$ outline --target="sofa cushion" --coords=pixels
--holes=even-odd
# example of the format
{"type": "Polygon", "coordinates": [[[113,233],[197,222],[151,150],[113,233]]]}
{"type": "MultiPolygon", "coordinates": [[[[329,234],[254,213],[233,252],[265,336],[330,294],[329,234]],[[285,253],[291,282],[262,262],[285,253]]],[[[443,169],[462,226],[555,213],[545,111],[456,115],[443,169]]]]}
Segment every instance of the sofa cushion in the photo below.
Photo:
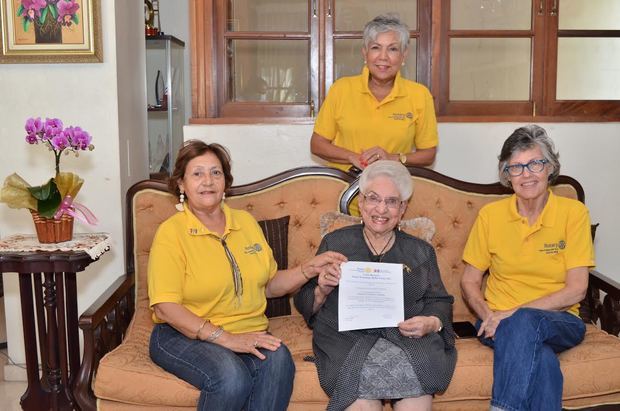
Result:
{"type": "MultiPolygon", "coordinates": [[[[564,379],[563,397],[565,406],[579,405],[579,399],[597,397],[618,392],[618,381],[616,365],[620,359],[620,345],[617,337],[608,334],[592,325],[587,325],[585,339],[581,344],[559,355],[564,379]]],[[[457,339],[456,346],[458,354],[457,365],[451,382],[446,392],[435,397],[434,404],[471,400],[490,400],[493,377],[493,350],[479,343],[474,337],[470,339],[457,339]]]]}
{"type": "MultiPolygon", "coordinates": [[[[400,222],[399,228],[409,234],[425,240],[430,243],[435,233],[435,225],[429,218],[425,217],[415,217],[417,218],[405,219],[400,222]]],[[[321,216],[320,221],[321,237],[340,228],[360,223],[360,217],[352,216],[337,212],[327,212],[321,216]]]]}
{"type": "MultiPolygon", "coordinates": [[[[279,269],[288,269],[288,232],[290,217],[291,216],[287,215],[279,218],[257,221],[264,234],[267,242],[271,248],[275,259],[279,269]]],[[[284,295],[283,297],[270,298],[267,300],[266,315],[270,317],[282,315],[289,315],[291,312],[289,297],[284,295]]]]}
{"type": "Polygon", "coordinates": [[[288,231],[290,216],[288,215],[274,219],[257,221],[261,228],[268,243],[272,250],[274,258],[277,263],[279,270],[288,269],[288,231]]]}

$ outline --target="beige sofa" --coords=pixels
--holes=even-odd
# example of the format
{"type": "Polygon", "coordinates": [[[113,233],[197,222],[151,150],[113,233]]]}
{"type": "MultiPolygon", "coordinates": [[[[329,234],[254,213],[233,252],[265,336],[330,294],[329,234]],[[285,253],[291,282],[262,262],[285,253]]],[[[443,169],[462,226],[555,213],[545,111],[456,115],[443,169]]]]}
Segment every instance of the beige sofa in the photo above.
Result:
{"type": "MultiPolygon", "coordinates": [[[[152,326],[146,289],[146,269],[151,241],[158,225],[174,212],[175,199],[166,192],[162,182],[147,181],[132,187],[127,196],[128,233],[127,272],[79,319],[84,335],[85,352],[81,370],[74,382],[75,398],[83,410],[194,410],[199,391],[153,364],[148,356],[148,342],[152,326]]],[[[320,219],[324,214],[345,209],[357,191],[357,183],[352,176],[334,169],[313,167],[292,170],[254,184],[234,187],[226,201],[233,207],[249,210],[259,221],[289,216],[287,258],[291,267],[313,255],[320,242],[320,219]]],[[[416,189],[404,218],[427,217],[433,221],[436,229],[432,242],[436,250],[442,277],[447,289],[455,296],[454,321],[475,319],[460,297],[459,281],[463,270],[461,255],[469,230],[481,206],[509,194],[498,184],[484,185],[461,182],[426,169],[410,168],[416,189]]],[[[586,408],[608,404],[620,404],[620,339],[589,323],[585,342],[559,356],[565,379],[563,399],[566,408],[586,408]]],[[[291,309],[286,298],[270,302],[271,331],[282,338],[291,350],[297,367],[293,394],[289,409],[294,410],[323,410],[328,399],[320,387],[314,363],[304,361],[304,357],[312,354],[311,333],[300,316],[291,309]]],[[[458,357],[457,366],[448,390],[434,399],[434,410],[488,410],[492,381],[492,351],[472,339],[457,340],[458,357]]],[[[620,291],[617,284],[598,273],[592,273],[588,295],[582,307],[582,316],[587,323],[602,322],[602,328],[617,335],[620,328],[620,291]],[[599,298],[599,289],[608,293],[603,304],[599,298]]],[[[571,178],[561,177],[555,192],[584,201],[581,186],[571,178]]]]}

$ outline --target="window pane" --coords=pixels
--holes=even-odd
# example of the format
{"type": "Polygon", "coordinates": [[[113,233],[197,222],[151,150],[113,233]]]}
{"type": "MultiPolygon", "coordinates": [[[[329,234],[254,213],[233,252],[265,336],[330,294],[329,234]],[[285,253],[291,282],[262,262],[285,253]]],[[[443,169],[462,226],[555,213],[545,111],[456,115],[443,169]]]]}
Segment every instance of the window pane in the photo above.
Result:
{"type": "Polygon", "coordinates": [[[229,0],[228,31],[297,31],[308,32],[308,0],[229,0]]]}
{"type": "Polygon", "coordinates": [[[562,0],[560,3],[559,18],[559,29],[585,29],[616,30],[620,29],[620,1],[616,0],[562,0]]]}
{"type": "MultiPolygon", "coordinates": [[[[362,39],[341,39],[335,41],[334,50],[334,80],[344,76],[360,75],[363,65],[363,57],[361,52],[362,44],[362,39]]],[[[416,39],[410,39],[409,50],[404,66],[401,69],[401,75],[406,78],[415,81],[416,79],[416,39]]]]}
{"type": "Polygon", "coordinates": [[[456,30],[478,29],[527,30],[531,29],[531,0],[451,0],[451,7],[450,11],[451,19],[451,29],[456,30]]]}
{"type": "Polygon", "coordinates": [[[366,23],[378,15],[390,13],[396,13],[403,22],[407,24],[410,30],[417,30],[417,0],[337,0],[335,3],[335,27],[336,31],[362,31],[366,23]]]}
{"type": "Polygon", "coordinates": [[[450,40],[450,89],[449,96],[450,100],[507,100],[526,101],[530,99],[530,72],[531,40],[527,38],[455,38],[450,40]]]}
{"type": "Polygon", "coordinates": [[[559,38],[558,43],[558,60],[556,100],[599,100],[608,99],[613,100],[620,99],[620,38],[559,38]]]}
{"type": "Polygon", "coordinates": [[[232,101],[257,101],[289,103],[298,102],[304,103],[309,101],[309,41],[283,40],[229,40],[229,67],[232,71],[229,77],[229,95],[232,101]]]}

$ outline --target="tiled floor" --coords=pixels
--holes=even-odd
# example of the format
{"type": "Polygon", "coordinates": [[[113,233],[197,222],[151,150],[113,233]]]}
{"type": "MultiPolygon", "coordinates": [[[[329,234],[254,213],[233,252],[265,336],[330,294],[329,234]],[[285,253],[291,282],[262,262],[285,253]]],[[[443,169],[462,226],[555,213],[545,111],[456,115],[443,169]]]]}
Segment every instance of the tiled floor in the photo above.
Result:
{"type": "MultiPolygon", "coordinates": [[[[19,403],[20,396],[26,391],[27,386],[26,382],[8,382],[4,381],[4,366],[8,361],[6,356],[7,354],[7,349],[1,349],[0,353],[0,408],[4,411],[17,411],[21,410],[19,403]]],[[[4,303],[4,298],[0,296],[0,342],[7,342],[6,333],[4,303]]]]}

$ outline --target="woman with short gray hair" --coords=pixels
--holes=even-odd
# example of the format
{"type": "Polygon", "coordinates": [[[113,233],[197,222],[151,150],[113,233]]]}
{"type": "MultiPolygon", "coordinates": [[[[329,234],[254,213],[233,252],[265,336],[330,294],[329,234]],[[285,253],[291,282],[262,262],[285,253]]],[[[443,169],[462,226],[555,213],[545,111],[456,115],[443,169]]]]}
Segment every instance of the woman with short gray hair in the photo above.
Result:
{"type": "Polygon", "coordinates": [[[466,264],[461,283],[464,299],[479,317],[476,325],[480,342],[494,349],[493,378],[491,410],[560,410],[562,406],[563,379],[557,354],[580,344],[585,334],[585,326],[579,315],[579,303],[586,295],[589,268],[595,264],[588,209],[581,202],[554,194],[549,187],[558,177],[560,166],[553,142],[541,126],[529,125],[515,130],[504,143],[499,158],[499,171],[502,184],[513,189],[514,194],[507,198],[488,204],[481,209],[468,238],[463,257],[466,264]],[[484,294],[482,288],[484,274],[488,269],[489,273],[484,294]]]}
{"type": "Polygon", "coordinates": [[[406,165],[428,166],[435,160],[438,137],[433,98],[428,89],[421,84],[402,78],[400,71],[406,60],[410,33],[408,27],[394,15],[381,15],[368,22],[364,27],[362,53],[364,65],[361,75],[340,78],[331,87],[317,117],[311,140],[311,152],[327,161],[329,165],[346,171],[353,166],[360,170],[379,160],[394,160],[406,165]]]}
{"type": "Polygon", "coordinates": [[[408,169],[397,162],[382,159],[370,165],[361,173],[359,204],[363,223],[343,228],[326,235],[321,242],[318,253],[329,250],[344,254],[349,261],[360,261],[402,264],[404,295],[404,320],[393,327],[338,331],[339,282],[342,275],[338,265],[323,270],[318,277],[309,281],[295,297],[295,304],[313,330],[313,344],[320,385],[331,398],[327,410],[381,410],[383,400],[393,401],[393,410],[430,410],[434,393],[444,391],[450,382],[456,364],[456,352],[451,320],[453,299],[447,292],[441,279],[433,247],[426,242],[397,229],[407,206],[407,200],[411,197],[413,186],[408,169]]]}

